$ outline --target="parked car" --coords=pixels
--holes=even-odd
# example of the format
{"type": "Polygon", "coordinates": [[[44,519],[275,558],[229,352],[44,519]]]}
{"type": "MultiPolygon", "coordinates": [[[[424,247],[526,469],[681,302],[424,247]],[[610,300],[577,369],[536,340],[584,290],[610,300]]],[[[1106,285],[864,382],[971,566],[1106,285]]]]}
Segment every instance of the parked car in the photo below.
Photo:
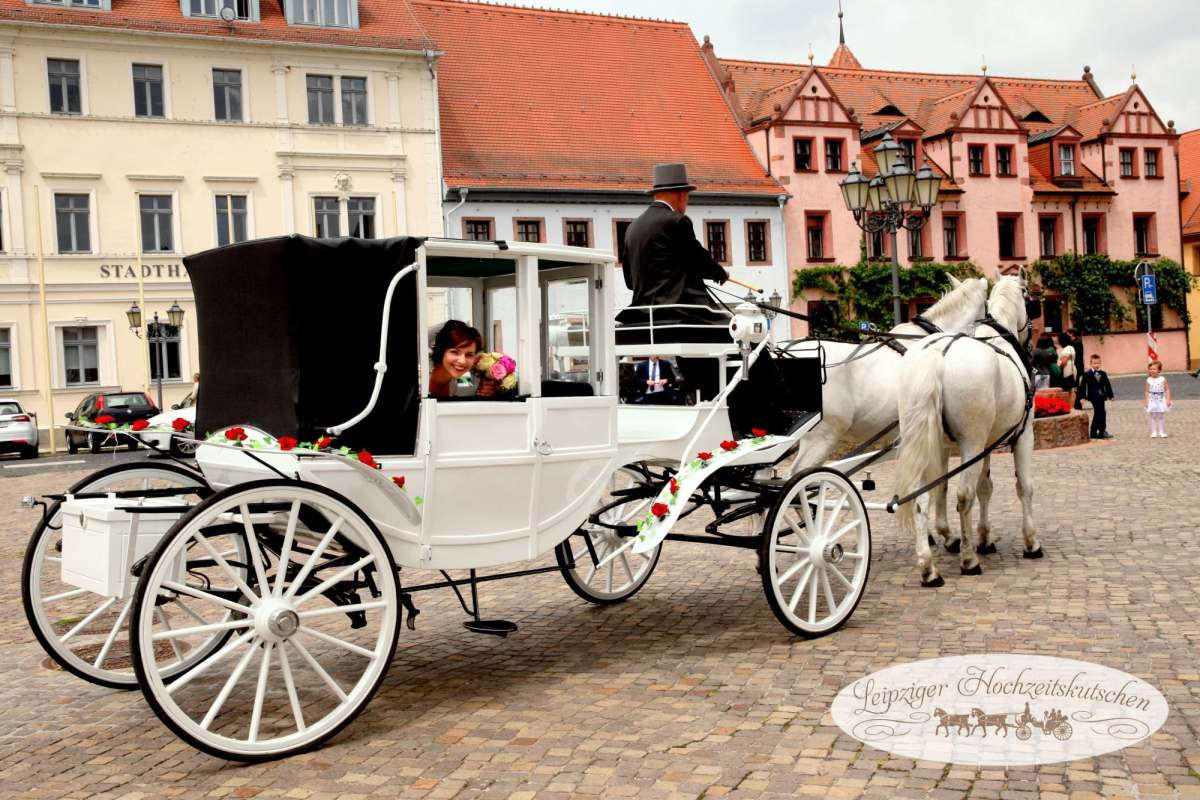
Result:
{"type": "Polygon", "coordinates": [[[17,400],[0,399],[0,452],[17,452],[22,459],[35,458],[39,455],[39,442],[36,415],[25,412],[17,400]]]}
{"type": "MultiPolygon", "coordinates": [[[[185,437],[173,436],[165,431],[138,433],[138,438],[150,448],[160,452],[168,451],[175,457],[189,456],[195,453],[195,443],[185,437]]],[[[175,420],[181,418],[194,425],[196,412],[193,394],[189,393],[181,402],[172,405],[170,410],[149,419],[149,424],[153,427],[166,429],[171,427],[175,420]]]]}
{"type": "MultiPolygon", "coordinates": [[[[159,410],[146,393],[117,391],[87,395],[74,411],[66,413],[66,418],[73,423],[82,416],[94,422],[98,417],[111,416],[117,424],[131,423],[140,419],[148,419],[158,414],[159,410]]],[[[67,453],[74,454],[83,446],[87,446],[92,453],[99,453],[104,446],[125,444],[130,450],[137,450],[140,444],[137,438],[129,434],[116,434],[75,430],[66,430],[67,453]]]]}

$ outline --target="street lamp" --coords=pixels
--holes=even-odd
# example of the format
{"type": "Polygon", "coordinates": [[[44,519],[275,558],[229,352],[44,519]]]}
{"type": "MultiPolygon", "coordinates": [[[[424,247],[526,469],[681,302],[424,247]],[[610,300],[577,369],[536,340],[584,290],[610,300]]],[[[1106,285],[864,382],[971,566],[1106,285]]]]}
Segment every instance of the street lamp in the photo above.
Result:
{"type": "Polygon", "coordinates": [[[888,133],[873,151],[880,174],[869,180],[854,165],[840,185],[847,208],[853,213],[856,224],[867,233],[890,233],[892,244],[892,285],[894,324],[899,324],[901,318],[899,284],[898,231],[901,227],[912,233],[920,230],[927,222],[931,208],[937,201],[941,178],[925,165],[915,172],[908,163],[903,149],[888,133]]]}
{"type": "MultiPolygon", "coordinates": [[[[185,314],[184,310],[176,301],[166,311],[167,323],[160,322],[159,313],[155,311],[148,329],[146,340],[150,345],[158,345],[158,368],[155,380],[157,391],[158,404],[160,411],[164,408],[163,399],[162,381],[167,362],[166,349],[167,336],[165,329],[166,324],[178,328],[182,326],[185,314]]],[[[141,333],[143,317],[141,309],[135,301],[126,313],[130,328],[138,338],[143,338],[141,333]]]]}

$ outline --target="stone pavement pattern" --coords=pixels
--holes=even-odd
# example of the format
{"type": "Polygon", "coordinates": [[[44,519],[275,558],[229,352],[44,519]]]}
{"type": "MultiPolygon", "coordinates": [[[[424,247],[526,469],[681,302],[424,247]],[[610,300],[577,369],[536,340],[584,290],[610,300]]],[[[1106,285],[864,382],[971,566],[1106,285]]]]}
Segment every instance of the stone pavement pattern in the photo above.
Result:
{"type": "MultiPolygon", "coordinates": [[[[0,797],[42,798],[259,797],[313,798],[634,797],[759,797],[1200,798],[1200,554],[1193,505],[1200,479],[1200,401],[1183,401],[1168,418],[1170,439],[1150,441],[1136,401],[1110,405],[1111,442],[1036,454],[1036,510],[1046,559],[1023,561],[1010,455],[996,457],[993,514],[1001,552],[985,558],[982,577],[960,577],[952,554],[938,555],[947,584],[937,591],[920,589],[911,548],[885,513],[873,514],[875,555],[865,598],[846,628],[815,642],[792,638],[771,615],[749,552],[671,543],[643,592],[625,604],[599,610],[582,602],[554,574],[485,586],[485,611],[520,623],[520,632],[506,641],[467,633],[453,595],[425,594],[417,632],[404,631],[394,664],[379,694],[355,723],[319,751],[281,762],[250,766],[226,764],[182,745],[158,722],[138,693],[116,693],[42,667],[43,654],[26,627],[19,594],[20,560],[34,517],[15,508],[21,494],[58,490],[75,477],[62,473],[16,477],[1,483],[0,554],[0,670],[0,797]],[[856,678],[900,661],[990,651],[1053,655],[1094,661],[1141,676],[1159,688],[1170,702],[1171,717],[1157,735],[1127,750],[1069,764],[990,770],[903,760],[861,744],[835,728],[827,709],[838,689],[856,678]]],[[[890,494],[891,466],[878,471],[877,501],[890,494]]]]}

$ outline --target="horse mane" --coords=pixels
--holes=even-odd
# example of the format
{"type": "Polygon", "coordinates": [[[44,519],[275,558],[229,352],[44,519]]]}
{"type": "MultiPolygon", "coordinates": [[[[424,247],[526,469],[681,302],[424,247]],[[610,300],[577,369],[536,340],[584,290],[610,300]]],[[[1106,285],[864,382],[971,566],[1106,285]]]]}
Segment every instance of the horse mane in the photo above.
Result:
{"type": "Polygon", "coordinates": [[[961,312],[968,311],[973,307],[974,301],[972,288],[975,284],[972,279],[965,279],[961,284],[945,294],[921,316],[936,322],[940,319],[956,316],[961,312]]]}
{"type": "Polygon", "coordinates": [[[1014,332],[1022,326],[1024,318],[1024,296],[1020,278],[1013,276],[1004,276],[997,279],[991,290],[987,303],[988,314],[1014,332]]]}

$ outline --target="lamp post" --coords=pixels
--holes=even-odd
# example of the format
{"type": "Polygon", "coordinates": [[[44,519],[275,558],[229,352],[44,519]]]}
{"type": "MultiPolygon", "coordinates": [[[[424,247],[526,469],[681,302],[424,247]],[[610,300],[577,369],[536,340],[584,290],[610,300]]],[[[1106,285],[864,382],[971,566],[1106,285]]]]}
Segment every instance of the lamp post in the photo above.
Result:
{"type": "MultiPolygon", "coordinates": [[[[158,406],[160,411],[164,408],[163,401],[162,381],[167,362],[166,349],[167,336],[164,330],[164,323],[160,322],[159,313],[155,310],[147,334],[146,339],[149,344],[158,346],[158,368],[155,380],[156,385],[158,406]]],[[[135,301],[126,312],[130,328],[138,338],[142,338],[141,332],[143,318],[141,309],[135,301]]],[[[184,309],[179,306],[176,301],[166,311],[168,324],[173,327],[178,328],[182,326],[185,314],[184,309]]]]}
{"type": "Polygon", "coordinates": [[[926,224],[932,206],[936,204],[941,180],[926,164],[914,173],[907,163],[903,149],[888,133],[873,151],[880,173],[873,179],[865,178],[855,164],[840,185],[847,208],[853,213],[856,224],[866,233],[890,233],[892,245],[892,286],[894,325],[901,321],[899,282],[898,229],[903,228],[911,233],[918,231],[926,224]]]}

